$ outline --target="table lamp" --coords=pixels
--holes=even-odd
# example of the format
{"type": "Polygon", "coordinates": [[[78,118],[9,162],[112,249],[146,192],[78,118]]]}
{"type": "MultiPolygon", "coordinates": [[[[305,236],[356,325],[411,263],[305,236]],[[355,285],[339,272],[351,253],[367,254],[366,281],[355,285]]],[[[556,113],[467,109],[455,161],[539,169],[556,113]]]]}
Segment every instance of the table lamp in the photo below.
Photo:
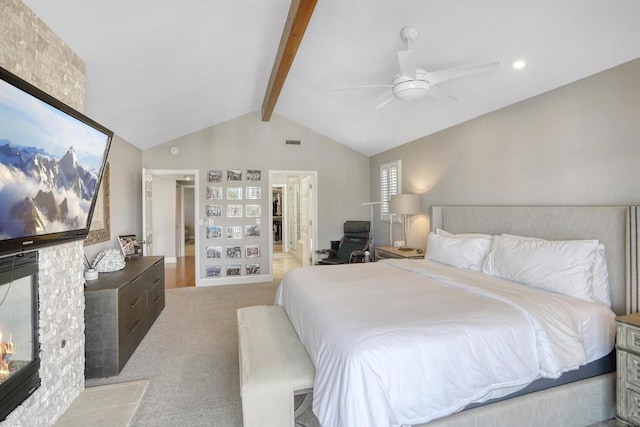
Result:
{"type": "Polygon", "coordinates": [[[411,250],[411,248],[406,248],[406,239],[408,220],[408,215],[413,215],[421,212],[421,202],[420,195],[416,194],[400,194],[396,195],[392,195],[390,202],[390,213],[401,215],[403,234],[403,239],[405,243],[405,248],[397,248],[403,250],[411,250]]]}

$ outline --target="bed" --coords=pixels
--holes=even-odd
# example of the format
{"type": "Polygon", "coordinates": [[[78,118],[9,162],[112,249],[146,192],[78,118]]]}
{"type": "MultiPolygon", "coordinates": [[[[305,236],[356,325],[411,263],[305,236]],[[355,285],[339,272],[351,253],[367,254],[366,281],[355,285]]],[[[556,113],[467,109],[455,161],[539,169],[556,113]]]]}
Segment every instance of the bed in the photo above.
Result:
{"type": "Polygon", "coordinates": [[[313,408],[323,426],[452,425],[586,425],[613,416],[615,409],[615,379],[609,360],[615,337],[614,316],[637,310],[636,233],[637,207],[493,207],[433,206],[431,217],[432,234],[445,233],[445,242],[469,238],[468,233],[496,236],[509,235],[492,240],[491,248],[502,238],[506,244],[517,244],[515,251],[507,246],[506,254],[518,253],[520,247],[548,245],[548,241],[593,241],[593,254],[597,243],[603,245],[608,273],[607,305],[578,294],[584,287],[580,283],[567,295],[517,283],[511,280],[471,268],[458,268],[438,261],[391,260],[368,264],[296,269],[286,274],[277,292],[276,303],[283,306],[316,368],[313,408]],[[515,235],[547,240],[521,243],[515,235]]]}

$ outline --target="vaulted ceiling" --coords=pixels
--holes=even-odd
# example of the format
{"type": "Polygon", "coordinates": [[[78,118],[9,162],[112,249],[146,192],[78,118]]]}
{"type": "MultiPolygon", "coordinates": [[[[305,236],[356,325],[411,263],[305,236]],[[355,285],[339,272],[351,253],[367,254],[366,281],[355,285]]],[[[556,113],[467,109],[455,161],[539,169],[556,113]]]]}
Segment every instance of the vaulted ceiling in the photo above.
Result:
{"type": "MultiPolygon", "coordinates": [[[[640,0],[318,0],[318,1],[273,111],[365,154],[372,155],[640,57],[640,0]],[[420,37],[411,44],[417,67],[432,71],[502,60],[500,69],[444,82],[438,86],[456,95],[458,101],[429,97],[410,102],[394,101],[382,108],[373,109],[390,95],[390,88],[370,88],[336,91],[347,86],[390,83],[399,70],[397,52],[406,49],[399,32],[404,25],[416,26],[420,37]],[[528,65],[519,71],[511,67],[513,60],[524,59],[528,65]]],[[[142,150],[261,108],[290,6],[290,0],[24,0],[26,4],[86,62],[86,90],[85,113],[142,150]]]]}

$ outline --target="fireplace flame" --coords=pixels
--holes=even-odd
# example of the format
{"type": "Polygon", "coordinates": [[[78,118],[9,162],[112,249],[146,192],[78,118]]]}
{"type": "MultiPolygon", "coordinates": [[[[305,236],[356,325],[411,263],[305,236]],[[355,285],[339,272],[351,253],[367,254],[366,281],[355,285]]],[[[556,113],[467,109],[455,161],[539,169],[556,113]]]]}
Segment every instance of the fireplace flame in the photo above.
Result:
{"type": "Polygon", "coordinates": [[[3,379],[9,376],[11,372],[10,371],[8,361],[9,356],[15,352],[15,346],[12,341],[12,337],[10,334],[8,342],[2,342],[3,336],[4,336],[0,330],[0,379],[3,379]]]}

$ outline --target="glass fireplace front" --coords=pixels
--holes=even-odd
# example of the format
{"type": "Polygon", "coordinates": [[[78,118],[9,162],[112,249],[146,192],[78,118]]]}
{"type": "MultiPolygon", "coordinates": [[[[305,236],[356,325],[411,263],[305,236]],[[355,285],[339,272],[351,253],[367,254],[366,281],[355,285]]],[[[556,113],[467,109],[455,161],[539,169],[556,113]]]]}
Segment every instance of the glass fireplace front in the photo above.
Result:
{"type": "Polygon", "coordinates": [[[37,252],[29,254],[9,257],[0,259],[0,421],[5,420],[8,414],[12,411],[32,394],[40,383],[38,372],[40,363],[39,359],[38,332],[37,252]]]}

